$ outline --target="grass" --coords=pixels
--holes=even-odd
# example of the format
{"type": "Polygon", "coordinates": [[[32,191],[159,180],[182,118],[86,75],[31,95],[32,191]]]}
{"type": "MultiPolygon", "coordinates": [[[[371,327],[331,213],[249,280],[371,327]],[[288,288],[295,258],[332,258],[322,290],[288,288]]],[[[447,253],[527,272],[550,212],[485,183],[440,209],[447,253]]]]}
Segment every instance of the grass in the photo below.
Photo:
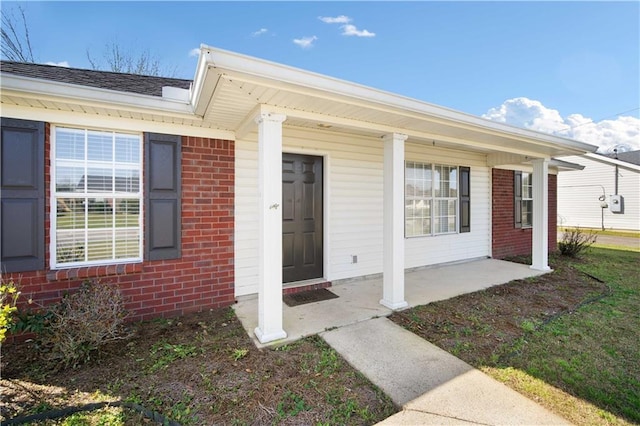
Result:
{"type": "MultiPolygon", "coordinates": [[[[160,319],[137,325],[137,338],[127,343],[120,343],[96,357],[92,363],[73,369],[50,373],[37,358],[37,348],[25,345],[3,352],[2,414],[23,415],[100,400],[123,400],[145,406],[185,425],[262,423],[267,424],[372,424],[393,414],[396,409],[388,398],[349,365],[317,335],[273,349],[259,350],[253,346],[230,308],[173,319],[160,319]]],[[[578,258],[551,257],[554,272],[396,313],[390,318],[497,379],[577,425],[640,423],[640,254],[629,251],[592,248],[578,258]]],[[[144,421],[131,410],[113,408],[91,413],[80,413],[54,424],[102,424],[109,425],[140,424],[144,421]]]]}
{"type": "Polygon", "coordinates": [[[640,254],[632,251],[612,250],[593,247],[576,260],[559,257],[552,260],[554,272],[531,280],[515,282],[489,290],[413,309],[391,318],[410,330],[435,343],[575,424],[583,425],[640,423],[640,300],[640,254]],[[477,326],[479,317],[488,327],[481,330],[477,326]]]}
{"type": "MultiPolygon", "coordinates": [[[[598,235],[617,236],[627,237],[640,238],[640,232],[636,231],[617,230],[605,229],[605,230],[589,228],[580,228],[586,232],[593,231],[598,235]]],[[[561,232],[566,230],[575,229],[572,227],[558,227],[558,231],[561,232]]]]}
{"type": "MultiPolygon", "coordinates": [[[[231,309],[225,308],[168,319],[159,319],[133,325],[134,336],[128,342],[118,342],[95,354],[89,363],[59,371],[48,369],[45,361],[39,357],[39,348],[32,343],[17,344],[2,353],[3,368],[0,383],[0,420],[100,401],[122,401],[142,406],[184,426],[218,424],[258,424],[363,425],[376,423],[395,413],[398,409],[383,392],[353,368],[319,336],[313,336],[273,349],[257,349],[231,309]]],[[[132,409],[111,407],[104,410],[77,413],[63,419],[43,422],[38,425],[97,425],[114,426],[154,424],[132,409]]]]}
{"type": "Polygon", "coordinates": [[[528,336],[519,356],[512,361],[512,366],[608,411],[622,416],[636,423],[640,423],[640,343],[640,284],[639,255],[629,252],[598,249],[593,248],[587,257],[588,261],[574,265],[577,269],[596,277],[611,287],[611,294],[597,302],[584,306],[571,315],[566,315],[546,325],[532,335],[528,336]]]}

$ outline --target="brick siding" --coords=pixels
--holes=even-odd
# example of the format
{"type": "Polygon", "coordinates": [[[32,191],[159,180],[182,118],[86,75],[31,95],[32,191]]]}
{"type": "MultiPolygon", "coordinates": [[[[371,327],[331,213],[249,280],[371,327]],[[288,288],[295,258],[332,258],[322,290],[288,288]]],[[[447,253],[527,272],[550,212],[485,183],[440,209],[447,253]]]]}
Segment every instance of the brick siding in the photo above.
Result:
{"type": "Polygon", "coordinates": [[[97,279],[101,282],[117,284],[127,299],[126,308],[132,313],[131,320],[135,321],[164,316],[174,316],[205,309],[227,306],[234,302],[234,141],[182,136],[182,257],[178,259],[105,266],[96,266],[54,271],[49,270],[50,225],[49,220],[50,198],[50,127],[47,123],[45,131],[45,175],[46,195],[45,230],[46,270],[11,274],[15,279],[19,279],[23,296],[21,304],[29,297],[38,305],[46,306],[59,300],[65,293],[76,290],[84,279],[97,279]]]}
{"type": "MultiPolygon", "coordinates": [[[[492,174],[492,254],[493,258],[501,259],[506,257],[518,255],[530,255],[532,251],[532,228],[515,228],[514,223],[514,172],[510,170],[493,169],[492,174]]],[[[548,175],[548,246],[550,252],[556,250],[557,242],[557,233],[556,229],[557,219],[557,175],[548,175]]]]}

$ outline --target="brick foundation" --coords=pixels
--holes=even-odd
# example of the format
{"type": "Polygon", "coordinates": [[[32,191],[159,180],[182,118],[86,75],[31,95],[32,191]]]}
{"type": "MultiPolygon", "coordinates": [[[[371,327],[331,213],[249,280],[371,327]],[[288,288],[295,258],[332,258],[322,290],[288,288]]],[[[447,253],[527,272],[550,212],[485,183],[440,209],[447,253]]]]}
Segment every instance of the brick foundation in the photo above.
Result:
{"type": "MultiPolygon", "coordinates": [[[[493,169],[492,174],[492,257],[498,259],[518,255],[530,255],[532,251],[532,228],[515,228],[514,223],[514,172],[510,170],[493,169]]],[[[557,175],[548,175],[548,246],[550,252],[555,251],[557,246],[557,175]]]]}
{"type": "Polygon", "coordinates": [[[179,315],[195,311],[226,306],[234,303],[234,141],[189,137],[182,137],[182,257],[178,259],[158,261],[145,261],[141,263],[78,268],[55,271],[49,270],[50,225],[49,220],[50,198],[50,126],[46,124],[45,147],[46,220],[45,225],[46,270],[8,274],[15,280],[19,280],[23,296],[21,304],[30,297],[38,305],[46,306],[59,300],[65,293],[76,290],[84,279],[97,279],[102,282],[117,284],[127,299],[126,308],[132,313],[131,320],[146,320],[154,317],[179,315]]]}

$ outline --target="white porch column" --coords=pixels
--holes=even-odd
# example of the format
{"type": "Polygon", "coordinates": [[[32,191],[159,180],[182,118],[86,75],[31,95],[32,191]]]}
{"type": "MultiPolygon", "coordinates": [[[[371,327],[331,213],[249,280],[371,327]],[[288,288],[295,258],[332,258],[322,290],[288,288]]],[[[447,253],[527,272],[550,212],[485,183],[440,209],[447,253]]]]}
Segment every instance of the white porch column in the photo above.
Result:
{"type": "Polygon", "coordinates": [[[282,282],[282,212],[281,208],[282,196],[282,123],[286,120],[286,115],[261,113],[255,119],[259,130],[258,143],[258,163],[259,201],[258,211],[259,221],[259,293],[258,297],[259,311],[258,326],[254,331],[261,344],[284,338],[288,335],[283,329],[282,282]]]}
{"type": "Polygon", "coordinates": [[[384,136],[384,154],[383,215],[383,297],[380,303],[390,309],[395,310],[408,306],[404,293],[404,211],[405,207],[404,198],[404,145],[407,135],[396,133],[384,136]]]}
{"type": "Polygon", "coordinates": [[[532,262],[531,269],[545,271],[551,269],[548,265],[548,171],[549,159],[537,159],[532,161],[533,166],[532,185],[533,196],[532,243],[532,262]]]}

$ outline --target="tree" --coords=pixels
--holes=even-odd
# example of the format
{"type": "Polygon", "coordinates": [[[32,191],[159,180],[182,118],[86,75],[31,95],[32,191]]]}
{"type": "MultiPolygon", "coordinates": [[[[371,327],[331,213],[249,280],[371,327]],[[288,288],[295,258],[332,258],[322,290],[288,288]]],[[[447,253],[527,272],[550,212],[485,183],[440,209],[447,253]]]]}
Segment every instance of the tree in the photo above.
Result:
{"type": "MultiPolygon", "coordinates": [[[[138,52],[126,49],[115,40],[105,45],[101,60],[96,59],[87,48],[86,52],[88,61],[94,70],[106,70],[115,72],[157,76],[173,77],[177,69],[162,67],[159,59],[147,50],[138,52]]],[[[31,43],[28,23],[24,9],[18,5],[18,13],[13,9],[2,8],[1,27],[1,56],[11,61],[34,63],[35,59],[31,43]]]]}
{"type": "Polygon", "coordinates": [[[24,10],[21,6],[18,6],[19,16],[17,20],[13,8],[9,12],[3,8],[1,20],[2,24],[0,29],[1,35],[1,52],[2,56],[11,61],[26,62],[35,62],[29,34],[29,31],[24,10]]]}
{"type": "Polygon", "coordinates": [[[173,70],[162,68],[159,59],[151,54],[147,49],[139,52],[133,52],[122,47],[116,40],[106,44],[102,57],[102,62],[91,55],[91,51],[87,49],[86,54],[89,62],[94,70],[105,70],[114,72],[135,74],[172,77],[175,73],[175,69],[173,70]]]}

